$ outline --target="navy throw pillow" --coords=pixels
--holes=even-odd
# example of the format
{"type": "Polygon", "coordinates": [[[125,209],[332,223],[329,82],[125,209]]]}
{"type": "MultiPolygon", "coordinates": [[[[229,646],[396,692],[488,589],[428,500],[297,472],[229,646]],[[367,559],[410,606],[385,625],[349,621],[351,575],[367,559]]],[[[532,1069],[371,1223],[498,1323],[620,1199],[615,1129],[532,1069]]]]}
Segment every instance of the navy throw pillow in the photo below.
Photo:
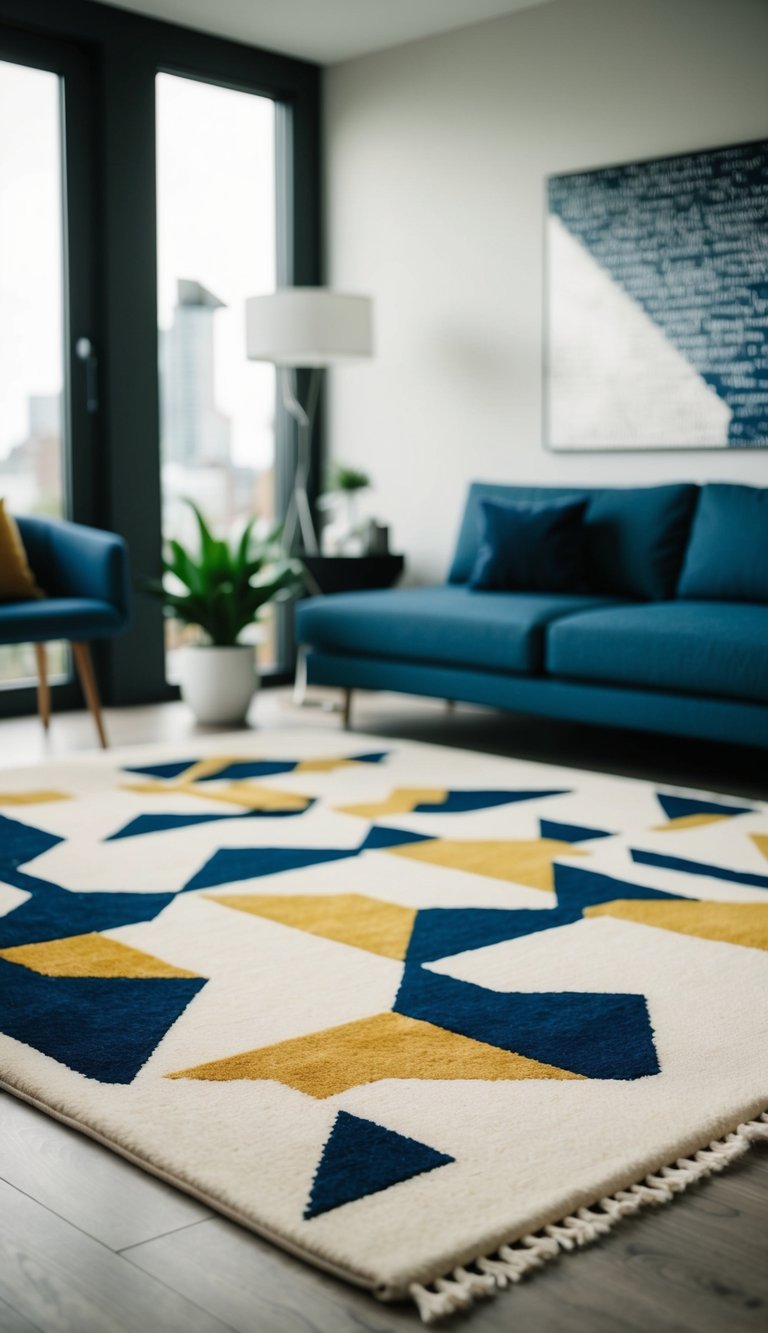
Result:
{"type": "Polygon", "coordinates": [[[679,598],[721,601],[768,602],[768,490],[739,484],[709,484],[702,490],[677,591],[679,598]]]}
{"type": "Polygon", "coordinates": [[[688,538],[698,490],[694,484],[668,484],[659,486],[609,490],[596,493],[590,501],[586,519],[588,538],[588,564],[590,584],[595,591],[645,600],[667,600],[674,597],[688,538]]]}
{"type": "Polygon", "coordinates": [[[581,593],[586,589],[584,513],[587,499],[561,499],[553,501],[480,501],[481,541],[468,581],[469,587],[476,590],[581,593]]]}

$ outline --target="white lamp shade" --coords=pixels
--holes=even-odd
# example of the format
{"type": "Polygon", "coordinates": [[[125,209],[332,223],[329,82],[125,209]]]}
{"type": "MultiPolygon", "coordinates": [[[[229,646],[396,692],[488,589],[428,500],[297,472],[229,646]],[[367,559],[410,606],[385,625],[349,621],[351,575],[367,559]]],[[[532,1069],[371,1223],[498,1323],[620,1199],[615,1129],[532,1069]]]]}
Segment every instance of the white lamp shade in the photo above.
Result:
{"type": "Polygon", "coordinates": [[[291,367],[323,367],[340,360],[370,356],[372,352],[372,302],[369,297],[337,293],[324,288],[285,288],[270,294],[248,298],[246,302],[246,352],[249,359],[291,367]]]}

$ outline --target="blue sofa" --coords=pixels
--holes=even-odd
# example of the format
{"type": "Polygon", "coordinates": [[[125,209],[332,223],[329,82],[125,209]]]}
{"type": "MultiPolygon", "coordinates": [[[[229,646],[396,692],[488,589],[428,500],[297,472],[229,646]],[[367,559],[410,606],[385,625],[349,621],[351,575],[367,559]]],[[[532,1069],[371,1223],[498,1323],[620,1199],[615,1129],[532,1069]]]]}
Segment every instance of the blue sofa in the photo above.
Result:
{"type": "Polygon", "coordinates": [[[298,607],[297,632],[309,684],[422,694],[567,720],[768,747],[768,490],[737,485],[678,485],[631,489],[531,488],[474,483],[470,489],[453,561],[445,585],[315,597],[298,607]],[[481,539],[481,502],[554,499],[585,496],[590,593],[584,594],[475,591],[467,583],[481,539]]]}

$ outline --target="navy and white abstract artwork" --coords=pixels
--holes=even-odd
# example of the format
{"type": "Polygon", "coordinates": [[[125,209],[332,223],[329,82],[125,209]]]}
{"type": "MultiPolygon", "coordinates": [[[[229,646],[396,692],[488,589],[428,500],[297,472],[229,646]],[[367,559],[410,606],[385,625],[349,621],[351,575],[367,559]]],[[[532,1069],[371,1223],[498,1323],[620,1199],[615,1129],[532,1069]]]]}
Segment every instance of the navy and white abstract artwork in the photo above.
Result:
{"type": "Polygon", "coordinates": [[[548,180],[545,411],[547,442],[553,449],[768,448],[768,140],[713,150],[553,177],[548,180]]]}

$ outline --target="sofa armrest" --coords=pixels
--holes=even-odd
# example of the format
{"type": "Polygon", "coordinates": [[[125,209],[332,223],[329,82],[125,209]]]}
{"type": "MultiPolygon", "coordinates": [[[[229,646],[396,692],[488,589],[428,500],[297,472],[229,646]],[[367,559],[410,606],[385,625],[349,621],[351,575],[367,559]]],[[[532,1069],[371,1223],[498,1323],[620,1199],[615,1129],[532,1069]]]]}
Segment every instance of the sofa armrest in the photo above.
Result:
{"type": "Polygon", "coordinates": [[[18,520],[21,535],[31,566],[40,585],[49,596],[87,598],[109,604],[119,616],[122,624],[126,624],[130,615],[130,588],[128,554],[124,540],[118,535],[60,519],[25,517],[18,520]]]}

